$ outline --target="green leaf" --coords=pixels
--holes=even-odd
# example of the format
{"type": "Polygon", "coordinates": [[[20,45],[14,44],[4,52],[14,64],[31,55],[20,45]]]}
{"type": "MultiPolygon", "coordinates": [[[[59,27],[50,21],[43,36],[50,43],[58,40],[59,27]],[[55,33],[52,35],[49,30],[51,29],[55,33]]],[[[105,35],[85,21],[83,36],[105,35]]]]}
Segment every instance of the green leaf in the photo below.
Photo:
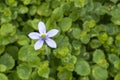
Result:
{"type": "Polygon", "coordinates": [[[30,4],[31,0],[20,0],[22,1],[24,5],[26,5],[30,4]]]}
{"type": "Polygon", "coordinates": [[[44,78],[48,78],[49,77],[50,69],[48,66],[48,61],[44,61],[46,62],[42,62],[39,67],[38,71],[38,75],[44,78]]]}
{"type": "MultiPolygon", "coordinates": [[[[29,10],[29,14],[32,16],[36,14],[37,10],[37,7],[33,5],[34,6],[31,6],[29,10]]],[[[24,0],[24,1],[25,1],[26,0],[24,0]]]]}
{"type": "Polygon", "coordinates": [[[16,30],[15,26],[9,23],[5,23],[7,24],[3,24],[0,29],[0,34],[3,36],[11,36],[15,35],[16,31],[16,30]],[[9,25],[9,30],[8,28],[9,25]]]}
{"type": "Polygon", "coordinates": [[[74,38],[79,40],[80,38],[81,31],[79,27],[74,27],[72,30],[72,34],[74,38]]]}
{"type": "Polygon", "coordinates": [[[89,35],[86,31],[82,31],[80,35],[80,39],[82,43],[87,44],[90,40],[90,33],[89,35]]]}
{"type": "Polygon", "coordinates": [[[101,45],[100,41],[96,39],[92,39],[90,43],[91,48],[95,49],[101,46],[101,45]]]}
{"type": "Polygon", "coordinates": [[[116,74],[116,76],[114,78],[114,80],[120,80],[120,73],[116,74]]]}
{"type": "Polygon", "coordinates": [[[98,66],[94,66],[92,70],[92,74],[95,80],[107,80],[108,76],[108,74],[107,70],[98,66]]]}
{"type": "Polygon", "coordinates": [[[42,4],[38,6],[37,10],[37,14],[41,16],[46,16],[44,17],[50,16],[51,12],[52,12],[50,8],[49,9],[49,4],[47,3],[42,3],[42,4]]]}
{"type": "Polygon", "coordinates": [[[118,47],[120,47],[120,35],[116,35],[115,40],[115,45],[118,47]]]}
{"type": "Polygon", "coordinates": [[[93,56],[93,61],[99,65],[104,68],[108,68],[109,65],[106,59],[105,58],[104,52],[102,50],[98,49],[94,51],[93,56]]]}
{"type": "Polygon", "coordinates": [[[0,55],[4,52],[5,48],[5,46],[1,45],[0,46],[0,55]]]}
{"type": "Polygon", "coordinates": [[[120,70],[120,58],[118,61],[117,59],[114,63],[114,67],[119,70],[120,70]]]}
{"type": "Polygon", "coordinates": [[[27,13],[28,11],[28,7],[23,5],[18,6],[19,10],[18,8],[18,13],[23,14],[27,13]]]}
{"type": "Polygon", "coordinates": [[[10,6],[17,6],[17,1],[13,0],[5,0],[5,3],[10,6]]]}
{"type": "Polygon", "coordinates": [[[105,43],[108,39],[108,34],[106,33],[101,33],[103,34],[99,34],[98,38],[101,43],[105,43]]]}
{"type": "Polygon", "coordinates": [[[109,0],[113,2],[113,3],[117,3],[119,1],[117,0],[109,0]]]}
{"type": "Polygon", "coordinates": [[[63,71],[59,71],[57,75],[59,79],[60,80],[72,80],[72,73],[71,72],[66,70],[61,70],[63,71]]]}
{"type": "Polygon", "coordinates": [[[90,67],[87,61],[83,60],[78,60],[75,66],[75,72],[80,75],[83,76],[91,75],[90,74],[90,67]]]}
{"type": "Polygon", "coordinates": [[[9,80],[21,80],[18,76],[17,72],[13,72],[9,74],[8,77],[9,80]]]}
{"type": "Polygon", "coordinates": [[[55,50],[53,51],[55,52],[53,52],[55,56],[59,58],[63,58],[63,57],[67,56],[67,55],[69,52],[69,48],[66,46],[62,47],[60,47],[55,50]]]}
{"type": "Polygon", "coordinates": [[[90,21],[86,21],[83,23],[83,27],[86,29],[85,27],[89,28],[93,28],[96,24],[95,20],[88,20],[90,21]]]}
{"type": "Polygon", "coordinates": [[[109,62],[113,64],[115,61],[119,60],[119,57],[115,54],[108,54],[108,60],[111,61],[109,62]]]}
{"type": "Polygon", "coordinates": [[[20,35],[22,36],[19,36],[18,41],[17,41],[19,45],[28,45],[30,41],[31,40],[27,39],[29,38],[24,35],[20,35]]]}
{"type": "Polygon", "coordinates": [[[87,3],[89,1],[85,0],[74,0],[75,7],[79,7],[80,8],[84,7],[87,3]]]}
{"type": "Polygon", "coordinates": [[[37,55],[38,55],[39,51],[35,51],[33,47],[29,46],[25,46],[23,47],[19,50],[18,55],[19,60],[24,61],[29,63],[33,66],[38,66],[40,62],[39,63],[40,59],[37,55]]]}
{"type": "Polygon", "coordinates": [[[57,7],[56,10],[55,8],[51,16],[53,20],[59,21],[62,20],[63,16],[63,9],[61,7],[57,7]]]}
{"type": "Polygon", "coordinates": [[[105,59],[105,56],[103,51],[99,49],[98,49],[94,51],[93,56],[93,60],[95,63],[99,63],[102,59],[105,59]]]}
{"type": "Polygon", "coordinates": [[[0,65],[0,72],[5,72],[7,68],[5,65],[1,64],[0,65]]]}
{"type": "Polygon", "coordinates": [[[15,62],[12,56],[6,53],[0,57],[0,64],[2,64],[6,66],[7,68],[7,70],[9,70],[13,68],[15,64],[15,62]]]}
{"type": "Polygon", "coordinates": [[[24,79],[29,79],[30,75],[31,75],[32,69],[30,65],[26,64],[22,63],[24,64],[19,64],[21,65],[17,66],[17,73],[19,77],[19,78],[24,79]]]}
{"type": "Polygon", "coordinates": [[[13,46],[11,45],[6,47],[6,52],[9,53],[16,61],[18,58],[18,50],[19,50],[17,46],[13,46]],[[14,53],[13,51],[14,49],[14,53]]]}
{"type": "Polygon", "coordinates": [[[8,80],[8,79],[6,75],[2,73],[0,73],[0,80],[8,80]]]}
{"type": "Polygon", "coordinates": [[[58,25],[60,26],[63,32],[65,32],[69,30],[72,25],[72,19],[68,17],[67,17],[65,18],[64,18],[60,21],[58,25]]]}
{"type": "Polygon", "coordinates": [[[2,14],[0,21],[1,19],[1,23],[6,23],[11,21],[11,17],[12,13],[10,9],[11,8],[7,8],[3,9],[2,13],[3,11],[3,16],[2,14]]]}
{"type": "Polygon", "coordinates": [[[28,20],[27,23],[29,26],[36,30],[38,30],[38,25],[39,19],[36,19],[36,18],[32,20],[28,20]]]}

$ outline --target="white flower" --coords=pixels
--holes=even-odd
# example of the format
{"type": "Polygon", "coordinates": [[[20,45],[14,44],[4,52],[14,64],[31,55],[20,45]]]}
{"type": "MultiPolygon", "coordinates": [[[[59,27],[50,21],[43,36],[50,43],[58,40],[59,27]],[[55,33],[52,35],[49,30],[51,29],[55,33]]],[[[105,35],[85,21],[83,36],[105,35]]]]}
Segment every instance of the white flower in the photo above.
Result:
{"type": "Polygon", "coordinates": [[[43,45],[44,42],[46,42],[48,46],[52,48],[56,48],[57,46],[55,41],[49,38],[55,36],[59,31],[57,29],[53,29],[49,31],[46,33],[46,27],[44,23],[43,22],[39,22],[38,26],[39,32],[40,33],[36,32],[32,32],[27,35],[32,39],[36,39],[39,40],[35,43],[34,47],[36,51],[37,50],[40,49],[43,45]]]}

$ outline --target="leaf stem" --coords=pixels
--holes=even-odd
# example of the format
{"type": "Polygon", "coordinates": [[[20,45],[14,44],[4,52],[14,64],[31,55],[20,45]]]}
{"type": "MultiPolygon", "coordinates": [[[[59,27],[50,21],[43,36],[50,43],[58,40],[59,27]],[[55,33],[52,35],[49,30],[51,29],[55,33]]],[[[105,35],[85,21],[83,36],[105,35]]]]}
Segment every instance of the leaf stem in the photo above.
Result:
{"type": "Polygon", "coordinates": [[[48,51],[48,47],[49,46],[45,45],[46,53],[48,59],[50,62],[50,59],[48,51]]]}

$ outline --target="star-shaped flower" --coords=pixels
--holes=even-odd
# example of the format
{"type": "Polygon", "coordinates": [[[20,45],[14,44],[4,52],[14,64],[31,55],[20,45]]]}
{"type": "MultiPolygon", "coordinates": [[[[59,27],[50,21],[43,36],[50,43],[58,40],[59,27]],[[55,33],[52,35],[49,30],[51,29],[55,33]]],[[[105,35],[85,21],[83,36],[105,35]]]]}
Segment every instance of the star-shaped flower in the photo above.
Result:
{"type": "Polygon", "coordinates": [[[36,51],[37,50],[40,49],[43,45],[44,42],[46,42],[48,46],[52,48],[56,48],[57,46],[55,41],[49,38],[55,36],[59,31],[57,29],[53,29],[49,31],[46,33],[46,27],[44,23],[43,22],[39,22],[38,27],[39,33],[37,32],[32,32],[27,35],[32,39],[34,39],[39,40],[35,43],[34,47],[36,51]]]}

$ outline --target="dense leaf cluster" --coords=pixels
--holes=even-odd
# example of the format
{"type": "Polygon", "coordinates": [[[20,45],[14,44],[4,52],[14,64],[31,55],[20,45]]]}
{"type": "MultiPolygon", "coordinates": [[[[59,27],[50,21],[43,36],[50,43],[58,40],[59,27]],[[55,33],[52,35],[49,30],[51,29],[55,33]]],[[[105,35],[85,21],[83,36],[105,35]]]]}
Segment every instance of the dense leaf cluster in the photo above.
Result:
{"type": "Polygon", "coordinates": [[[0,0],[0,80],[120,80],[120,0],[0,0]],[[46,51],[44,46],[39,50],[35,51],[34,46],[35,40],[30,40],[28,37],[28,33],[35,31],[38,31],[38,21],[43,21],[46,25],[47,31],[51,29],[55,28],[59,30],[59,34],[54,38],[57,44],[57,48],[55,49],[48,48],[48,56],[46,55],[46,51]],[[49,60],[48,58],[49,55],[49,60]]]}

